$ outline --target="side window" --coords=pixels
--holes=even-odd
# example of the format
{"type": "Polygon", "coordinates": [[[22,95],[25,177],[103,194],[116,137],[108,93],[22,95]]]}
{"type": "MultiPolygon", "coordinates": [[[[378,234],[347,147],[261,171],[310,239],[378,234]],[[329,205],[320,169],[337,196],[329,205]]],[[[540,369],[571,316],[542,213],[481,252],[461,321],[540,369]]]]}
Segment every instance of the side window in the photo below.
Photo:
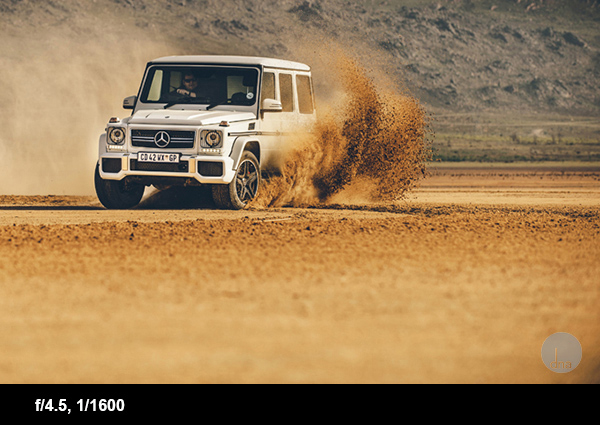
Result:
{"type": "Polygon", "coordinates": [[[283,112],[292,112],[294,108],[293,107],[294,102],[293,97],[293,88],[292,75],[288,74],[281,73],[279,76],[280,89],[281,99],[280,99],[283,108],[283,112]]]}
{"type": "Polygon", "coordinates": [[[311,84],[309,76],[305,75],[297,75],[296,80],[298,93],[299,111],[302,114],[312,114],[314,109],[313,104],[313,97],[311,84]]]}
{"type": "Polygon", "coordinates": [[[147,97],[149,101],[158,101],[161,96],[163,76],[163,70],[158,70],[154,72],[154,73],[147,97]]]}
{"type": "Polygon", "coordinates": [[[265,72],[263,75],[262,87],[261,96],[261,106],[263,100],[268,98],[269,99],[276,99],[275,90],[275,74],[270,72],[265,72]]]}

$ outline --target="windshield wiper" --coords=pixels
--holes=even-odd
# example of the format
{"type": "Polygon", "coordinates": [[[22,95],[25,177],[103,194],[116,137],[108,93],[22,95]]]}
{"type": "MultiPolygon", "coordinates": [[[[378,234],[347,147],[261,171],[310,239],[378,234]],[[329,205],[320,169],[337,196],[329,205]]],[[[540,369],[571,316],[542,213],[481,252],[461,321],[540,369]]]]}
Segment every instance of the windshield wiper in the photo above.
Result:
{"type": "Polygon", "coordinates": [[[191,103],[191,101],[195,98],[189,97],[184,97],[184,98],[174,101],[172,101],[168,103],[164,106],[164,109],[167,109],[175,105],[180,104],[184,104],[191,103]]]}
{"type": "Polygon", "coordinates": [[[217,106],[223,105],[223,104],[227,103],[229,99],[224,99],[224,100],[210,104],[211,105],[207,106],[206,110],[209,110],[217,106]]]}

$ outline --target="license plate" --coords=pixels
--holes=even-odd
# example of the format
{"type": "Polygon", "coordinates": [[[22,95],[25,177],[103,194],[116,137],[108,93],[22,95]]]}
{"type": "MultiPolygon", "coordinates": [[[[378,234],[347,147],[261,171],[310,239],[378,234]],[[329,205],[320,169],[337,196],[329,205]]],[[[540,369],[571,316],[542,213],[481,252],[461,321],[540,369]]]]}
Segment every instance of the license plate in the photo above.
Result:
{"type": "Polygon", "coordinates": [[[138,153],[138,162],[155,163],[180,163],[180,154],[153,153],[138,153]]]}

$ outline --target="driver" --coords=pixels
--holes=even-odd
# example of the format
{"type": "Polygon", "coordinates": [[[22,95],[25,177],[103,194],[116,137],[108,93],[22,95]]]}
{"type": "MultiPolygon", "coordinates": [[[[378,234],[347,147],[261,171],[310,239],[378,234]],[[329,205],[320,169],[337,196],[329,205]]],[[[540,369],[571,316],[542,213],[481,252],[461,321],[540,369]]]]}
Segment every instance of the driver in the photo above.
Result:
{"type": "Polygon", "coordinates": [[[186,72],[183,76],[182,82],[182,86],[178,89],[177,88],[177,93],[194,98],[198,97],[198,79],[194,74],[190,72],[186,72]]]}

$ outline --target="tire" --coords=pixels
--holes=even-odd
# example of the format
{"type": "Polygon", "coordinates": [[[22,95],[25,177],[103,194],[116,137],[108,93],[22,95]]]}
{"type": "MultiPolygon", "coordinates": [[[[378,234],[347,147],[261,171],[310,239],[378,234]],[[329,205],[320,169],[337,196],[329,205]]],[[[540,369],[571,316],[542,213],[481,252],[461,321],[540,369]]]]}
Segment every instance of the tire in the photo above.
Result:
{"type": "Polygon", "coordinates": [[[217,207],[225,209],[233,209],[237,210],[245,208],[250,200],[254,199],[257,195],[261,184],[261,175],[260,166],[258,161],[253,153],[249,151],[244,151],[240,160],[236,174],[232,182],[228,184],[213,185],[212,190],[213,199],[217,207]]]}
{"type": "Polygon", "coordinates": [[[99,164],[97,164],[95,172],[95,188],[97,196],[103,206],[108,209],[128,209],[137,206],[143,197],[145,186],[138,184],[129,184],[124,180],[120,181],[106,180],[101,178],[99,170],[99,164]]]}

